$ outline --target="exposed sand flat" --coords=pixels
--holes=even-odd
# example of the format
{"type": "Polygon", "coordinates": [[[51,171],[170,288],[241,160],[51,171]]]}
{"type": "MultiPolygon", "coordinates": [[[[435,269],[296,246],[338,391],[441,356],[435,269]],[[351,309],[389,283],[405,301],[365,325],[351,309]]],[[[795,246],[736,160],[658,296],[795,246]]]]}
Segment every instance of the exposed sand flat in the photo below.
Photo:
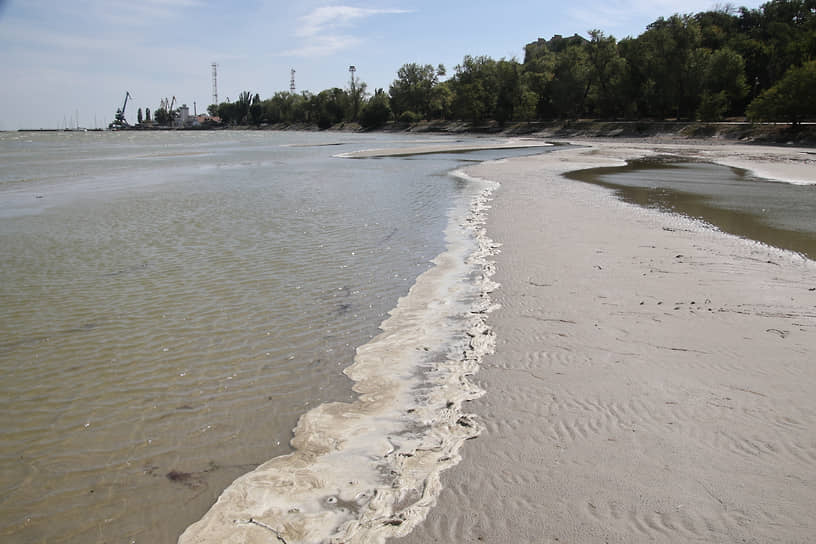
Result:
{"type": "Polygon", "coordinates": [[[488,219],[487,234],[503,245],[496,262],[498,288],[491,297],[502,306],[488,318],[496,333],[496,353],[486,357],[476,380],[488,393],[469,405],[487,427],[480,437],[465,444],[462,463],[442,474],[443,491],[427,519],[400,543],[459,542],[525,543],[530,542],[814,542],[816,527],[816,262],[707,229],[692,221],[618,202],[603,188],[564,179],[562,172],[588,167],[622,164],[624,159],[654,154],[679,154],[752,169],[759,175],[794,181],[816,181],[813,156],[803,150],[739,146],[609,143],[592,142],[585,148],[480,165],[467,170],[472,175],[501,182],[488,219]]]}
{"type": "Polygon", "coordinates": [[[449,143],[433,143],[429,145],[420,145],[402,148],[397,148],[362,150],[338,155],[345,158],[370,158],[388,156],[402,156],[445,153],[458,153],[498,149],[519,149],[539,147],[549,147],[553,144],[537,139],[530,139],[520,138],[518,139],[510,139],[504,143],[490,142],[482,145],[474,144],[453,145],[449,143]]]}

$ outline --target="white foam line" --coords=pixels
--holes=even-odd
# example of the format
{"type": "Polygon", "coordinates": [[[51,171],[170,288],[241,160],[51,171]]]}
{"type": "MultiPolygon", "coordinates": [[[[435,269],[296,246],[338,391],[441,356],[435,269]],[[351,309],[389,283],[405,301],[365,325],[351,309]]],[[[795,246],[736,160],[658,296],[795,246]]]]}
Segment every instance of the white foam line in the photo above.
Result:
{"type": "Polygon", "coordinates": [[[489,197],[497,185],[456,172],[457,176],[470,180],[474,193],[469,205],[452,210],[446,232],[447,249],[434,260],[435,266],[423,273],[382,324],[382,332],[370,342],[358,348],[354,363],[344,371],[354,381],[358,399],[350,403],[323,403],[300,418],[292,442],[295,452],[273,459],[235,481],[224,491],[210,511],[179,538],[180,543],[216,543],[268,541],[271,536],[288,542],[379,543],[390,537],[405,535],[425,517],[441,490],[440,472],[458,463],[461,443],[481,432],[481,424],[462,410],[462,403],[484,393],[467,378],[476,371],[483,355],[492,351],[495,341],[485,319],[492,308],[489,293],[497,286],[492,282],[494,245],[486,236],[484,226],[489,197]]]}

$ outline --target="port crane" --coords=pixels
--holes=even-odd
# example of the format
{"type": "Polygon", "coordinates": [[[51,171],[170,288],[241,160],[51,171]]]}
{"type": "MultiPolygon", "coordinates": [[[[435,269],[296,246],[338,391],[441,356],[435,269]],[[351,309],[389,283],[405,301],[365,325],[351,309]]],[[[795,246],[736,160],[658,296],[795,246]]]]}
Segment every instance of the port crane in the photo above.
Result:
{"type": "Polygon", "coordinates": [[[176,102],[176,98],[177,97],[173,96],[171,101],[166,98],[166,97],[160,101],[160,109],[165,109],[168,113],[173,111],[173,108],[176,102]]]}
{"type": "Polygon", "coordinates": [[[163,110],[164,114],[158,114],[162,117],[156,117],[155,120],[160,124],[166,124],[173,125],[175,120],[176,114],[174,109],[177,97],[173,96],[171,101],[166,97],[160,100],[159,112],[163,110]]]}
{"type": "Polygon", "coordinates": [[[122,108],[118,109],[115,114],[115,118],[113,122],[109,125],[109,129],[114,130],[127,127],[129,126],[125,118],[125,112],[127,103],[129,98],[133,98],[127,90],[126,93],[123,104],[122,108]]]}

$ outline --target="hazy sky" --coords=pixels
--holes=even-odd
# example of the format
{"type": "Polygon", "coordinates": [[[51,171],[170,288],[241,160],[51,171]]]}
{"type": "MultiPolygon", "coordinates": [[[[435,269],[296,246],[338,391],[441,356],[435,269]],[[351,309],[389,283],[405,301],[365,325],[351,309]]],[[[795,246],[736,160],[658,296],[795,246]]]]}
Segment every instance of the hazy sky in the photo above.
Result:
{"type": "MultiPolygon", "coordinates": [[[[127,90],[134,96],[126,111],[128,120],[135,123],[137,107],[156,109],[163,97],[174,97],[202,113],[212,101],[211,62],[218,62],[218,100],[233,99],[244,89],[265,97],[289,88],[290,68],[296,69],[297,92],[347,86],[349,65],[356,65],[358,77],[372,89],[391,85],[398,68],[404,63],[445,64],[450,74],[465,54],[523,59],[523,45],[542,36],[582,34],[595,27],[614,37],[637,36],[658,16],[703,11],[715,7],[713,0],[522,0],[488,1],[478,0],[298,1],[247,0],[241,1],[199,0],[0,0],[0,68],[4,77],[0,89],[0,129],[51,128],[75,123],[91,128],[111,121],[127,90]]],[[[736,2],[754,9],[761,1],[736,2]]]]}

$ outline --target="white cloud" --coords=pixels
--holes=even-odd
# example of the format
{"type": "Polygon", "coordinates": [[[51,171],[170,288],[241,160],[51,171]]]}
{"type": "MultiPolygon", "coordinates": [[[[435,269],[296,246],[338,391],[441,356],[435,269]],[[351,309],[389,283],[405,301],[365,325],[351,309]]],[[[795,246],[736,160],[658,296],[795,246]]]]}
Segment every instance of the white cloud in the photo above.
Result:
{"type": "Polygon", "coordinates": [[[301,37],[309,37],[316,36],[331,30],[349,26],[355,21],[376,15],[391,14],[403,14],[409,11],[396,9],[372,9],[347,6],[326,6],[317,8],[307,15],[300,18],[301,26],[297,29],[296,34],[301,37]]]}
{"type": "Polygon", "coordinates": [[[336,52],[353,47],[360,44],[363,41],[358,37],[343,35],[337,35],[335,36],[327,36],[315,37],[311,39],[302,46],[297,48],[284,51],[279,55],[282,56],[317,57],[330,55],[336,52]]]}
{"type": "Polygon", "coordinates": [[[373,9],[339,5],[318,7],[298,19],[299,26],[293,31],[296,37],[303,39],[303,44],[299,47],[280,53],[288,56],[324,56],[361,44],[363,39],[343,32],[366,18],[379,15],[411,13],[407,10],[397,9],[373,9]]]}

